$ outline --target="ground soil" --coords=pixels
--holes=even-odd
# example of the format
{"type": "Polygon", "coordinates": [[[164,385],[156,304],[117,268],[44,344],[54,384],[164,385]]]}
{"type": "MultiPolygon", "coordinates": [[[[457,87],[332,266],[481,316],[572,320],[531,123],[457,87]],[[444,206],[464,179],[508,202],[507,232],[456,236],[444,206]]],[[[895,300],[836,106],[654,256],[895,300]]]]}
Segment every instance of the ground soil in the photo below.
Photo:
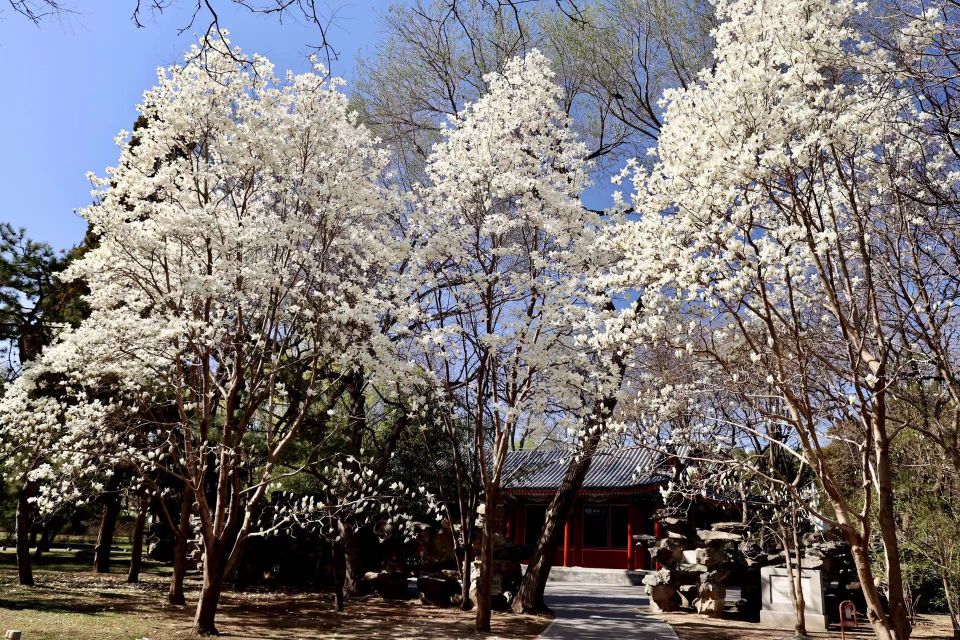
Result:
{"type": "MultiPolygon", "coordinates": [[[[17,586],[13,568],[0,557],[0,633],[6,629],[21,629],[25,640],[178,640],[190,637],[190,628],[199,585],[193,576],[187,582],[188,607],[172,607],[165,604],[166,577],[157,571],[146,572],[140,585],[126,585],[124,567],[116,569],[117,573],[101,576],[66,565],[47,564],[35,572],[37,587],[27,588],[17,586]]],[[[347,601],[347,610],[338,614],[331,594],[274,592],[225,593],[217,621],[222,637],[241,639],[421,639],[477,638],[472,628],[474,613],[423,605],[416,601],[387,602],[375,597],[347,601]]],[[[524,639],[537,637],[549,623],[548,619],[495,612],[492,632],[484,638],[524,639]]]]}
{"type": "MultiPolygon", "coordinates": [[[[762,627],[758,624],[735,619],[713,619],[686,612],[660,614],[674,629],[681,640],[780,640],[793,636],[792,632],[781,629],[771,629],[762,627]]],[[[943,640],[953,638],[948,615],[919,616],[911,639],[939,639],[943,640]]],[[[858,630],[846,632],[846,637],[856,639],[874,638],[873,632],[864,622],[858,630]]],[[[840,632],[838,628],[825,633],[809,633],[810,637],[820,640],[840,638],[840,632]]]]}
{"type": "MultiPolygon", "coordinates": [[[[190,630],[199,584],[195,575],[187,577],[187,607],[172,607],[165,604],[168,568],[149,562],[139,585],[125,584],[126,556],[120,553],[113,574],[95,576],[71,554],[46,554],[35,572],[37,588],[18,587],[11,549],[0,549],[0,630],[22,629],[24,640],[182,640],[191,637],[190,630]]],[[[422,605],[416,601],[386,602],[374,597],[348,601],[346,612],[336,613],[331,594],[258,591],[225,593],[217,622],[223,637],[250,640],[300,639],[305,640],[333,639],[434,640],[479,637],[473,631],[473,613],[422,605]]],[[[764,628],[758,624],[730,619],[715,620],[687,612],[663,614],[682,640],[779,640],[791,635],[788,631],[764,628]]],[[[484,638],[524,639],[537,637],[551,621],[545,618],[494,613],[492,633],[484,638]]],[[[925,640],[953,638],[947,616],[921,616],[912,638],[925,640]]],[[[840,638],[838,629],[828,633],[810,634],[818,640],[840,638]]],[[[861,627],[848,638],[872,638],[869,628],[861,627]]]]}

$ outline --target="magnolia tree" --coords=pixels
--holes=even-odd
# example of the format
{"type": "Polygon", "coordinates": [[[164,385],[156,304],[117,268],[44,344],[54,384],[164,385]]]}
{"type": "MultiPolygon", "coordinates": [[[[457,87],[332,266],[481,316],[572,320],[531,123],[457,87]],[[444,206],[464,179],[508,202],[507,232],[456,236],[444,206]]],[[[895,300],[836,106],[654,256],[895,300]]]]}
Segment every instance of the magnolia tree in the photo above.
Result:
{"type": "Polygon", "coordinates": [[[424,525],[415,521],[410,512],[416,507],[441,521],[440,508],[435,498],[424,486],[408,487],[398,480],[386,483],[376,455],[357,458],[347,454],[335,454],[312,465],[313,476],[318,480],[315,492],[308,495],[285,494],[276,496],[269,509],[261,514],[261,525],[256,535],[266,536],[294,528],[308,531],[330,542],[334,565],[334,575],[337,609],[343,611],[350,565],[346,555],[350,537],[357,529],[374,525],[384,537],[391,536],[409,543],[424,525]]]}
{"type": "MultiPolygon", "coordinates": [[[[912,362],[902,357],[899,331],[890,320],[889,298],[885,295],[885,243],[896,220],[909,220],[924,207],[902,197],[914,162],[938,151],[913,133],[923,119],[890,53],[874,45],[855,25],[863,8],[850,2],[813,0],[787,3],[720,2],[715,67],[701,74],[696,85],[666,94],[664,122],[652,170],[633,169],[633,203],[639,217],[617,226],[611,246],[622,258],[622,275],[633,279],[652,318],[678,313],[690,319],[673,336],[679,347],[703,356],[726,375],[739,400],[760,411],[788,434],[804,464],[814,471],[830,507],[815,515],[838,528],[850,543],[874,632],[883,639],[910,637],[910,627],[904,600],[891,473],[890,443],[898,428],[887,419],[892,387],[912,362]],[[854,500],[826,457],[824,443],[840,433],[861,451],[861,490],[854,500]],[[760,406],[754,386],[758,368],[781,409],[760,406]],[[882,549],[882,563],[873,563],[873,512],[882,549]],[[885,607],[877,586],[886,581],[889,605],[885,607]]],[[[928,31],[917,28],[903,37],[923,38],[928,31]]]]}
{"type": "MultiPolygon", "coordinates": [[[[79,484],[61,479],[53,471],[51,462],[62,447],[75,452],[79,446],[73,442],[67,444],[67,432],[62,427],[64,420],[96,420],[104,411],[98,400],[92,400],[90,404],[68,405],[63,402],[63,394],[44,388],[47,381],[59,387],[63,378],[34,363],[25,366],[25,371],[5,392],[2,402],[3,421],[0,429],[0,471],[5,479],[20,487],[16,520],[18,581],[21,585],[32,586],[34,581],[29,555],[29,537],[35,513],[51,513],[63,502],[80,499],[88,494],[79,484]],[[57,499],[51,499],[51,493],[57,493],[57,499]]],[[[59,352],[58,347],[46,350],[52,353],[59,352]]]]}
{"type": "Polygon", "coordinates": [[[585,399],[607,379],[594,372],[582,346],[580,325],[589,309],[583,284],[584,256],[597,221],[578,201],[586,182],[585,148],[575,140],[561,104],[562,94],[543,55],[535,52],[509,62],[502,72],[487,75],[488,93],[464,110],[430,156],[426,170],[430,182],[421,191],[409,223],[415,246],[409,269],[425,321],[414,337],[422,364],[435,380],[442,403],[471,434],[477,456],[485,504],[477,599],[477,630],[489,630],[493,545],[507,450],[521,442],[535,443],[552,433],[577,432],[591,406],[585,399]]]}
{"type": "MultiPolygon", "coordinates": [[[[418,2],[408,7],[394,7],[385,20],[385,40],[373,58],[361,62],[356,95],[370,123],[391,149],[403,182],[424,180],[426,159],[434,143],[444,135],[443,123],[484,92],[488,85],[483,79],[490,71],[502,69],[512,58],[536,49],[550,60],[554,83],[564,88],[562,98],[549,109],[570,116],[568,125],[586,145],[582,151],[594,175],[606,175],[611,165],[657,138],[661,114],[655,99],[664,88],[689,83],[697,68],[710,62],[712,10],[706,3],[669,4],[639,0],[604,0],[578,6],[576,21],[552,3],[491,3],[480,0],[453,2],[418,2]]],[[[586,437],[577,438],[560,487],[547,511],[547,520],[512,606],[515,611],[544,611],[543,591],[572,505],[617,403],[616,385],[625,362],[612,363],[625,348],[619,339],[587,346],[595,369],[611,376],[600,395],[586,399],[592,411],[576,426],[586,437]]],[[[591,305],[600,310],[597,326],[602,326],[614,301],[632,300],[630,292],[616,291],[605,281],[591,305]]],[[[471,426],[453,418],[443,421],[443,430],[456,444],[471,426]]],[[[462,536],[467,536],[472,522],[463,516],[472,497],[458,490],[462,536]]],[[[594,250],[580,273],[589,274],[608,260],[603,251],[594,250]]],[[[454,456],[459,478],[469,479],[475,460],[454,456]]]]}
{"type": "MultiPolygon", "coordinates": [[[[794,607],[796,637],[807,636],[801,574],[803,545],[801,536],[820,523],[818,492],[812,488],[812,475],[802,455],[796,455],[797,443],[791,428],[769,417],[783,410],[783,402],[766,386],[762,376],[753,376],[753,403],[745,403],[741,397],[744,385],[731,394],[721,380],[713,385],[709,373],[701,373],[700,379],[680,391],[676,387],[669,395],[684,398],[660,405],[652,413],[657,429],[641,424],[639,438],[666,455],[675,456],[679,473],[661,491],[665,504],[692,505],[703,498],[719,497],[741,504],[743,532],[759,543],[754,552],[765,556],[769,549],[768,540],[775,540],[782,552],[790,585],[789,594],[794,607]]],[[[686,363],[684,370],[698,370],[686,363]]]]}
{"type": "Polygon", "coordinates": [[[941,2],[925,7],[887,6],[893,28],[875,31],[875,38],[894,63],[895,78],[911,93],[919,116],[912,122],[911,137],[923,142],[925,154],[916,156],[915,149],[901,148],[899,152],[915,152],[890,166],[891,179],[901,203],[886,219],[883,227],[873,229],[886,261],[877,280],[888,301],[891,327],[897,331],[902,348],[912,361],[901,377],[908,382],[894,390],[897,399],[911,406],[917,418],[903,425],[916,430],[942,450],[956,472],[960,472],[960,350],[955,339],[960,325],[960,258],[957,252],[956,218],[960,209],[960,154],[956,145],[955,106],[960,83],[955,70],[960,62],[960,9],[955,2],[941,2]]]}
{"type": "Polygon", "coordinates": [[[3,400],[3,427],[19,441],[26,435],[19,425],[27,415],[39,434],[55,433],[63,465],[94,448],[125,460],[145,477],[158,471],[173,475],[191,495],[203,552],[203,586],[195,620],[196,633],[216,633],[215,615],[225,576],[235,567],[247,539],[257,531],[258,513],[279,473],[279,464],[310,416],[313,403],[378,351],[378,320],[387,310],[384,293],[392,260],[390,201],[380,185],[385,157],[348,108],[337,81],[326,81],[324,71],[276,78],[268,61],[255,55],[252,70],[237,61],[241,57],[195,47],[184,65],[164,69],[138,109],[147,126],[120,136],[121,158],[105,179],[96,180],[98,203],[83,212],[100,237],[100,245],[71,267],[69,275],[87,280],[92,314],[79,330],[43,356],[38,368],[63,371],[70,379],[55,400],[37,390],[40,375],[25,376],[3,400]],[[115,389],[108,397],[98,397],[97,387],[115,389]]]}

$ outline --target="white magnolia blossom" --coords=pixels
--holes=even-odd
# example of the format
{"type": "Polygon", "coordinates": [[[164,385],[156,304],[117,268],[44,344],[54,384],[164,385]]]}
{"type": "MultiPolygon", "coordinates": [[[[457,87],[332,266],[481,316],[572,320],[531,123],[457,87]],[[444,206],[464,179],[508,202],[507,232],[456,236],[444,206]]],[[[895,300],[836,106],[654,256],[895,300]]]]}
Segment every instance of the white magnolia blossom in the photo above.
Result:
{"type": "Polygon", "coordinates": [[[455,411],[475,416],[478,393],[489,396],[490,428],[511,438],[576,429],[583,417],[585,392],[601,386],[603,374],[594,373],[581,342],[590,308],[582,275],[599,219],[580,205],[580,194],[587,185],[586,148],[575,137],[562,106],[562,89],[555,83],[546,58],[536,51],[508,63],[503,71],[486,77],[489,92],[452,120],[445,139],[434,147],[425,170],[430,183],[422,188],[409,221],[414,244],[409,275],[426,322],[414,335],[422,363],[440,384],[451,380],[460,390],[446,400],[455,411]]]}
{"type": "MultiPolygon", "coordinates": [[[[485,77],[487,92],[452,119],[425,164],[425,182],[402,199],[389,188],[388,154],[350,111],[347,98],[323,70],[277,77],[268,61],[255,55],[251,69],[218,49],[191,49],[184,64],[160,70],[156,87],[145,93],[134,132],[119,135],[120,162],[94,181],[96,203],[83,212],[99,242],[66,273],[88,283],[91,316],[44,351],[0,398],[0,474],[38,483],[41,507],[80,500],[121,467],[158,490],[164,477],[195,492],[197,527],[206,549],[205,572],[230,570],[245,539],[294,523],[328,531],[381,514],[409,525],[399,501],[421,499],[436,507],[426,491],[382,486],[383,468],[354,457],[338,457],[321,471],[323,498],[281,499],[266,516],[260,510],[278,479],[289,452],[307,421],[338,420],[344,384],[362,404],[364,384],[408,417],[456,422],[471,432],[487,499],[496,503],[506,451],[513,445],[579,438],[593,425],[620,432],[632,419],[642,430],[635,441],[659,438],[664,423],[676,424],[670,446],[696,441],[696,450],[735,450],[740,441],[712,442],[750,406],[752,437],[782,441],[802,465],[822,470],[820,442],[853,424],[868,433],[894,380],[891,362],[918,370],[941,356],[889,327],[914,325],[921,336],[960,313],[953,306],[923,299],[924,276],[891,294],[904,234],[923,245],[922,276],[933,271],[948,290],[958,280],[942,266],[956,260],[936,241],[943,225],[929,192],[960,193],[960,173],[947,136],[923,135],[933,125],[910,75],[943,39],[943,13],[926,9],[896,31],[899,57],[862,29],[865,7],[848,0],[718,0],[715,65],[663,99],[663,127],[647,164],[632,161],[614,181],[630,188],[603,217],[581,205],[591,166],[564,109],[564,96],[545,57],[535,50],[485,77]],[[617,426],[602,414],[607,399],[633,395],[617,426]]],[[[853,527],[843,493],[823,481],[840,525],[853,527]]]]}
{"type": "MultiPolygon", "coordinates": [[[[666,93],[664,122],[650,169],[633,162],[622,177],[633,179],[629,201],[636,213],[603,232],[600,242],[616,258],[607,280],[638,291],[645,313],[643,327],[675,345],[678,362],[686,344],[693,343],[691,372],[704,365],[708,374],[683,393],[722,394],[770,418],[756,434],[760,440],[792,449],[801,462],[815,470],[834,513],[822,515],[862,548],[859,507],[849,502],[824,459],[823,442],[844,437],[871,452],[864,469],[865,500],[876,499],[881,517],[892,518],[892,495],[884,480],[889,471],[885,401],[897,374],[917,367],[901,355],[896,295],[887,288],[898,278],[891,266],[907,249],[904,221],[931,220],[929,207],[915,195],[924,191],[917,166],[942,189],[953,192],[959,176],[943,169],[952,163],[949,146],[921,133],[928,116],[920,110],[902,59],[857,27],[870,22],[865,7],[848,0],[721,0],[717,5],[715,64],[688,87],[666,93]],[[678,316],[693,320],[671,330],[670,320],[678,316]]],[[[874,588],[869,560],[857,558],[877,637],[891,638],[903,636],[902,601],[888,618],[874,588]]],[[[880,526],[891,596],[900,599],[898,549],[894,522],[880,526]]],[[[939,29],[935,12],[924,12],[902,35],[917,57],[939,29]]]]}
{"type": "MultiPolygon", "coordinates": [[[[159,70],[157,86],[145,93],[134,132],[119,136],[120,160],[104,179],[95,179],[97,203],[82,212],[99,240],[97,246],[70,267],[67,277],[83,278],[89,287],[90,317],[41,356],[0,402],[0,442],[19,451],[4,457],[6,467],[48,474],[44,459],[65,477],[87,474],[83,461],[127,468],[150,482],[165,474],[193,488],[206,565],[225,572],[237,558],[244,539],[253,532],[258,506],[268,493],[277,464],[311,412],[312,398],[325,393],[340,377],[373,358],[390,342],[378,335],[395,295],[394,198],[382,187],[387,154],[353,114],[337,80],[327,80],[325,70],[276,78],[268,61],[256,56],[251,70],[226,53],[193,48],[185,64],[159,70]],[[208,502],[204,487],[213,477],[219,498],[208,502]]],[[[58,484],[44,483],[45,492],[58,492],[58,484]]]]}

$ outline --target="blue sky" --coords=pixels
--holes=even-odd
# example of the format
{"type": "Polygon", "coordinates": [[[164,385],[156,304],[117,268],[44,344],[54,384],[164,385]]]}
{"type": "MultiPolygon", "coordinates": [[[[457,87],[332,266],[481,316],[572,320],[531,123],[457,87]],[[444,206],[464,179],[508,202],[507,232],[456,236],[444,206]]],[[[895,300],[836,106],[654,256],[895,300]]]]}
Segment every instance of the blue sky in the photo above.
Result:
{"type": "MultiPolygon", "coordinates": [[[[175,63],[207,25],[199,19],[191,30],[177,37],[177,30],[188,22],[188,3],[176,4],[160,16],[145,15],[143,30],[136,28],[130,18],[136,0],[66,0],[77,13],[58,20],[48,20],[38,27],[11,11],[6,2],[0,3],[0,139],[0,219],[26,228],[31,237],[64,249],[81,241],[86,224],[74,211],[91,202],[87,170],[102,175],[106,167],[115,163],[120,152],[113,141],[118,131],[132,127],[142,93],[154,83],[156,67],[175,63]]],[[[317,41],[316,31],[306,24],[286,19],[282,25],[273,18],[253,15],[222,2],[219,22],[230,31],[232,41],[247,51],[264,53],[279,69],[307,70],[308,45],[317,41]]],[[[392,0],[342,0],[329,3],[338,18],[330,37],[341,56],[332,64],[334,73],[351,80],[356,53],[373,49],[381,34],[381,20],[392,0]]]]}

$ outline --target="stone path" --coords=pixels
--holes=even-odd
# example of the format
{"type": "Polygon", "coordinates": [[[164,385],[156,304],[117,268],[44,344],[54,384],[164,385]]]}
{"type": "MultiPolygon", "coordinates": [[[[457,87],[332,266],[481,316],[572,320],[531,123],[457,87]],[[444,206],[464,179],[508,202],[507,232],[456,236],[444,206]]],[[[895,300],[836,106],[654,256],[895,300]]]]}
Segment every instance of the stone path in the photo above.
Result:
{"type": "Polygon", "coordinates": [[[556,618],[540,637],[546,640],[677,640],[678,636],[665,622],[640,610],[649,603],[642,587],[631,587],[610,585],[549,582],[545,596],[546,604],[556,613],[556,618]]]}

